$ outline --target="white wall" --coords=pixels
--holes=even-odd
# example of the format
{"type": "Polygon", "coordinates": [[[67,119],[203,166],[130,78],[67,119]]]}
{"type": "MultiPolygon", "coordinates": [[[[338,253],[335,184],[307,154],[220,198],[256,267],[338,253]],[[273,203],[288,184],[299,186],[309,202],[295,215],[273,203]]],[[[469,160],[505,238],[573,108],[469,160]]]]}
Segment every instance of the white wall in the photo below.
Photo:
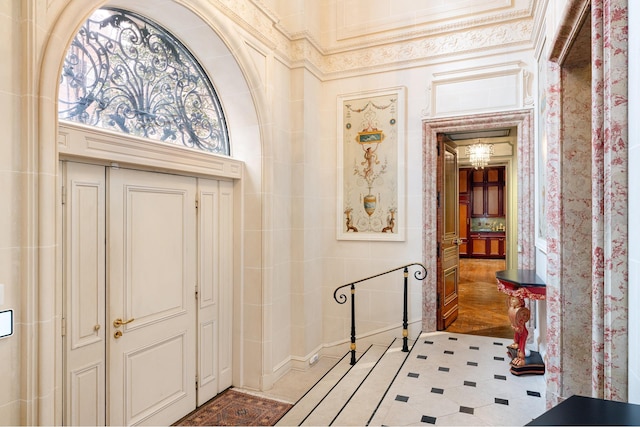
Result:
{"type": "MultiPolygon", "coordinates": [[[[326,255],[324,261],[323,299],[325,303],[324,318],[324,342],[332,343],[349,336],[349,304],[339,305],[333,300],[333,290],[338,286],[412,262],[423,262],[423,223],[427,217],[423,203],[423,146],[422,121],[437,112],[437,106],[457,103],[462,111],[468,107],[475,110],[456,114],[471,114],[496,110],[495,106],[512,97],[491,96],[466,102],[465,98],[471,93],[485,94],[486,74],[505,71],[507,77],[502,84],[513,84],[504,93],[518,92],[518,108],[523,108],[523,81],[514,82],[510,67],[503,66],[519,61],[523,68],[535,70],[533,50],[508,54],[497,54],[454,63],[400,68],[389,72],[367,73],[326,82],[323,87],[323,119],[329,131],[323,133],[322,141],[325,176],[329,178],[321,206],[325,230],[322,237],[326,255]],[[336,100],[339,95],[389,88],[403,85],[407,88],[406,149],[406,240],[402,242],[339,241],[334,238],[337,222],[335,211],[336,185],[336,130],[337,123],[336,100]],[[447,99],[438,98],[431,90],[434,80],[453,83],[446,89],[447,99]]],[[[402,274],[388,275],[386,282],[376,281],[369,285],[358,285],[358,321],[358,333],[364,334],[401,323],[402,303],[402,274]]],[[[413,280],[409,282],[411,294],[409,312],[409,322],[419,322],[422,315],[421,282],[413,280]]],[[[427,203],[426,208],[436,210],[435,197],[433,203],[427,203]]],[[[429,270],[429,277],[435,278],[435,271],[429,270]]]]}
{"type": "MultiPolygon", "coordinates": [[[[422,262],[422,142],[420,113],[426,106],[426,88],[428,80],[423,69],[412,69],[333,80],[325,83],[323,89],[323,121],[328,132],[323,132],[321,140],[324,176],[328,178],[320,207],[324,218],[322,241],[325,255],[324,262],[323,299],[325,303],[324,320],[324,341],[330,343],[349,336],[349,304],[339,305],[333,300],[333,291],[338,286],[374,275],[413,262],[422,262]],[[337,198],[337,117],[340,112],[336,110],[338,96],[374,90],[381,90],[406,84],[407,89],[406,148],[406,170],[401,172],[406,178],[406,218],[400,217],[397,222],[397,227],[406,227],[406,240],[401,242],[336,240],[336,230],[342,223],[338,224],[335,205],[337,198]]],[[[402,270],[379,279],[357,285],[357,294],[358,335],[402,324],[402,303],[403,279],[402,270]]],[[[421,307],[420,284],[412,282],[409,315],[410,321],[419,322],[422,314],[421,307]]]]}
{"type": "MultiPolygon", "coordinates": [[[[26,160],[20,147],[21,133],[21,68],[23,64],[19,61],[4,59],[0,65],[0,113],[3,125],[3,136],[0,147],[0,284],[4,285],[0,297],[0,311],[13,309],[15,321],[14,335],[0,340],[0,377],[3,385],[0,394],[0,423],[11,425],[21,424],[19,419],[22,362],[20,357],[21,335],[26,313],[21,308],[21,280],[25,272],[21,266],[22,250],[25,244],[21,233],[23,220],[21,208],[26,202],[22,190],[24,176],[21,171],[26,160]]],[[[18,34],[20,26],[19,9],[19,2],[0,2],[0,25],[3,29],[4,41],[0,46],[0,55],[4,58],[19,58],[21,47],[20,38],[11,36],[18,34]]]]}

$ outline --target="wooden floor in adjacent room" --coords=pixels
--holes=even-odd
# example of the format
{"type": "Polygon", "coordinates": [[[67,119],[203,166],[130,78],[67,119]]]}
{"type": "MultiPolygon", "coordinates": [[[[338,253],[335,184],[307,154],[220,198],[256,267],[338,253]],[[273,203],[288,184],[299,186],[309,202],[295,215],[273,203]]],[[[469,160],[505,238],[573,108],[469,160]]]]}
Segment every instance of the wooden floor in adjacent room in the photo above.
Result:
{"type": "Polygon", "coordinates": [[[506,269],[505,259],[492,259],[460,258],[459,292],[459,311],[458,318],[445,330],[449,332],[505,338],[513,338],[513,331],[507,316],[506,295],[498,290],[494,272],[506,269]]]}

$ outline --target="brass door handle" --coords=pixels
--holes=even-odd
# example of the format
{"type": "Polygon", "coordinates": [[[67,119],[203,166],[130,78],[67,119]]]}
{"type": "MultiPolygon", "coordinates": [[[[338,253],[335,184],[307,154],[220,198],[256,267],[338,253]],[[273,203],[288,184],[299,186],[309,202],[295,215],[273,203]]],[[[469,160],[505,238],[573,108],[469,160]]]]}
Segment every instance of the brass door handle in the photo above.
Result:
{"type": "Polygon", "coordinates": [[[120,326],[128,324],[134,321],[136,319],[132,318],[126,321],[124,321],[120,318],[118,318],[113,321],[113,325],[115,328],[119,328],[120,326]]]}

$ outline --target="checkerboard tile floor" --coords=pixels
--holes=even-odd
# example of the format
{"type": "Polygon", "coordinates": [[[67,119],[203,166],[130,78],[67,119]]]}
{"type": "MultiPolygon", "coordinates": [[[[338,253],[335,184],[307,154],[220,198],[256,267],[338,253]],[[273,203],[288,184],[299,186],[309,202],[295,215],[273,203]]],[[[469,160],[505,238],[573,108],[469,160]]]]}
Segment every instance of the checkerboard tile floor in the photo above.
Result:
{"type": "Polygon", "coordinates": [[[512,340],[479,336],[436,332],[421,335],[403,367],[371,420],[369,425],[455,425],[459,426],[504,425],[523,425],[545,412],[545,381],[542,375],[516,377],[509,372],[509,360],[506,347],[512,340]]]}

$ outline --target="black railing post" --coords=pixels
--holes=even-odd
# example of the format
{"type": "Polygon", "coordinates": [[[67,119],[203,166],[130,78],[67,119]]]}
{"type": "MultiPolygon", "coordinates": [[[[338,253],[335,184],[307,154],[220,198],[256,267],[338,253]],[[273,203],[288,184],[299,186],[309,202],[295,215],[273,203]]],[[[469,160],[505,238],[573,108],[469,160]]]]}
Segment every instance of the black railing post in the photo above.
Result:
{"type": "Polygon", "coordinates": [[[351,284],[351,343],[350,347],[351,355],[351,359],[350,364],[355,366],[356,360],[356,341],[355,318],[355,284],[351,284]]]}
{"type": "Polygon", "coordinates": [[[403,337],[403,343],[402,352],[409,352],[408,345],[408,285],[408,268],[406,265],[404,268],[404,290],[403,313],[403,329],[402,333],[403,337]]]}
{"type": "Polygon", "coordinates": [[[356,361],[356,347],[355,304],[355,285],[359,283],[379,277],[404,268],[404,279],[403,329],[402,333],[403,339],[403,345],[402,352],[409,352],[408,345],[408,267],[415,265],[421,267],[421,270],[416,271],[414,274],[415,279],[420,280],[424,280],[428,274],[426,268],[423,264],[417,263],[414,263],[403,266],[343,285],[336,288],[333,295],[335,301],[339,304],[345,304],[348,299],[345,293],[339,293],[340,290],[350,286],[351,290],[351,342],[350,346],[351,358],[351,365],[355,365],[356,361]]]}

